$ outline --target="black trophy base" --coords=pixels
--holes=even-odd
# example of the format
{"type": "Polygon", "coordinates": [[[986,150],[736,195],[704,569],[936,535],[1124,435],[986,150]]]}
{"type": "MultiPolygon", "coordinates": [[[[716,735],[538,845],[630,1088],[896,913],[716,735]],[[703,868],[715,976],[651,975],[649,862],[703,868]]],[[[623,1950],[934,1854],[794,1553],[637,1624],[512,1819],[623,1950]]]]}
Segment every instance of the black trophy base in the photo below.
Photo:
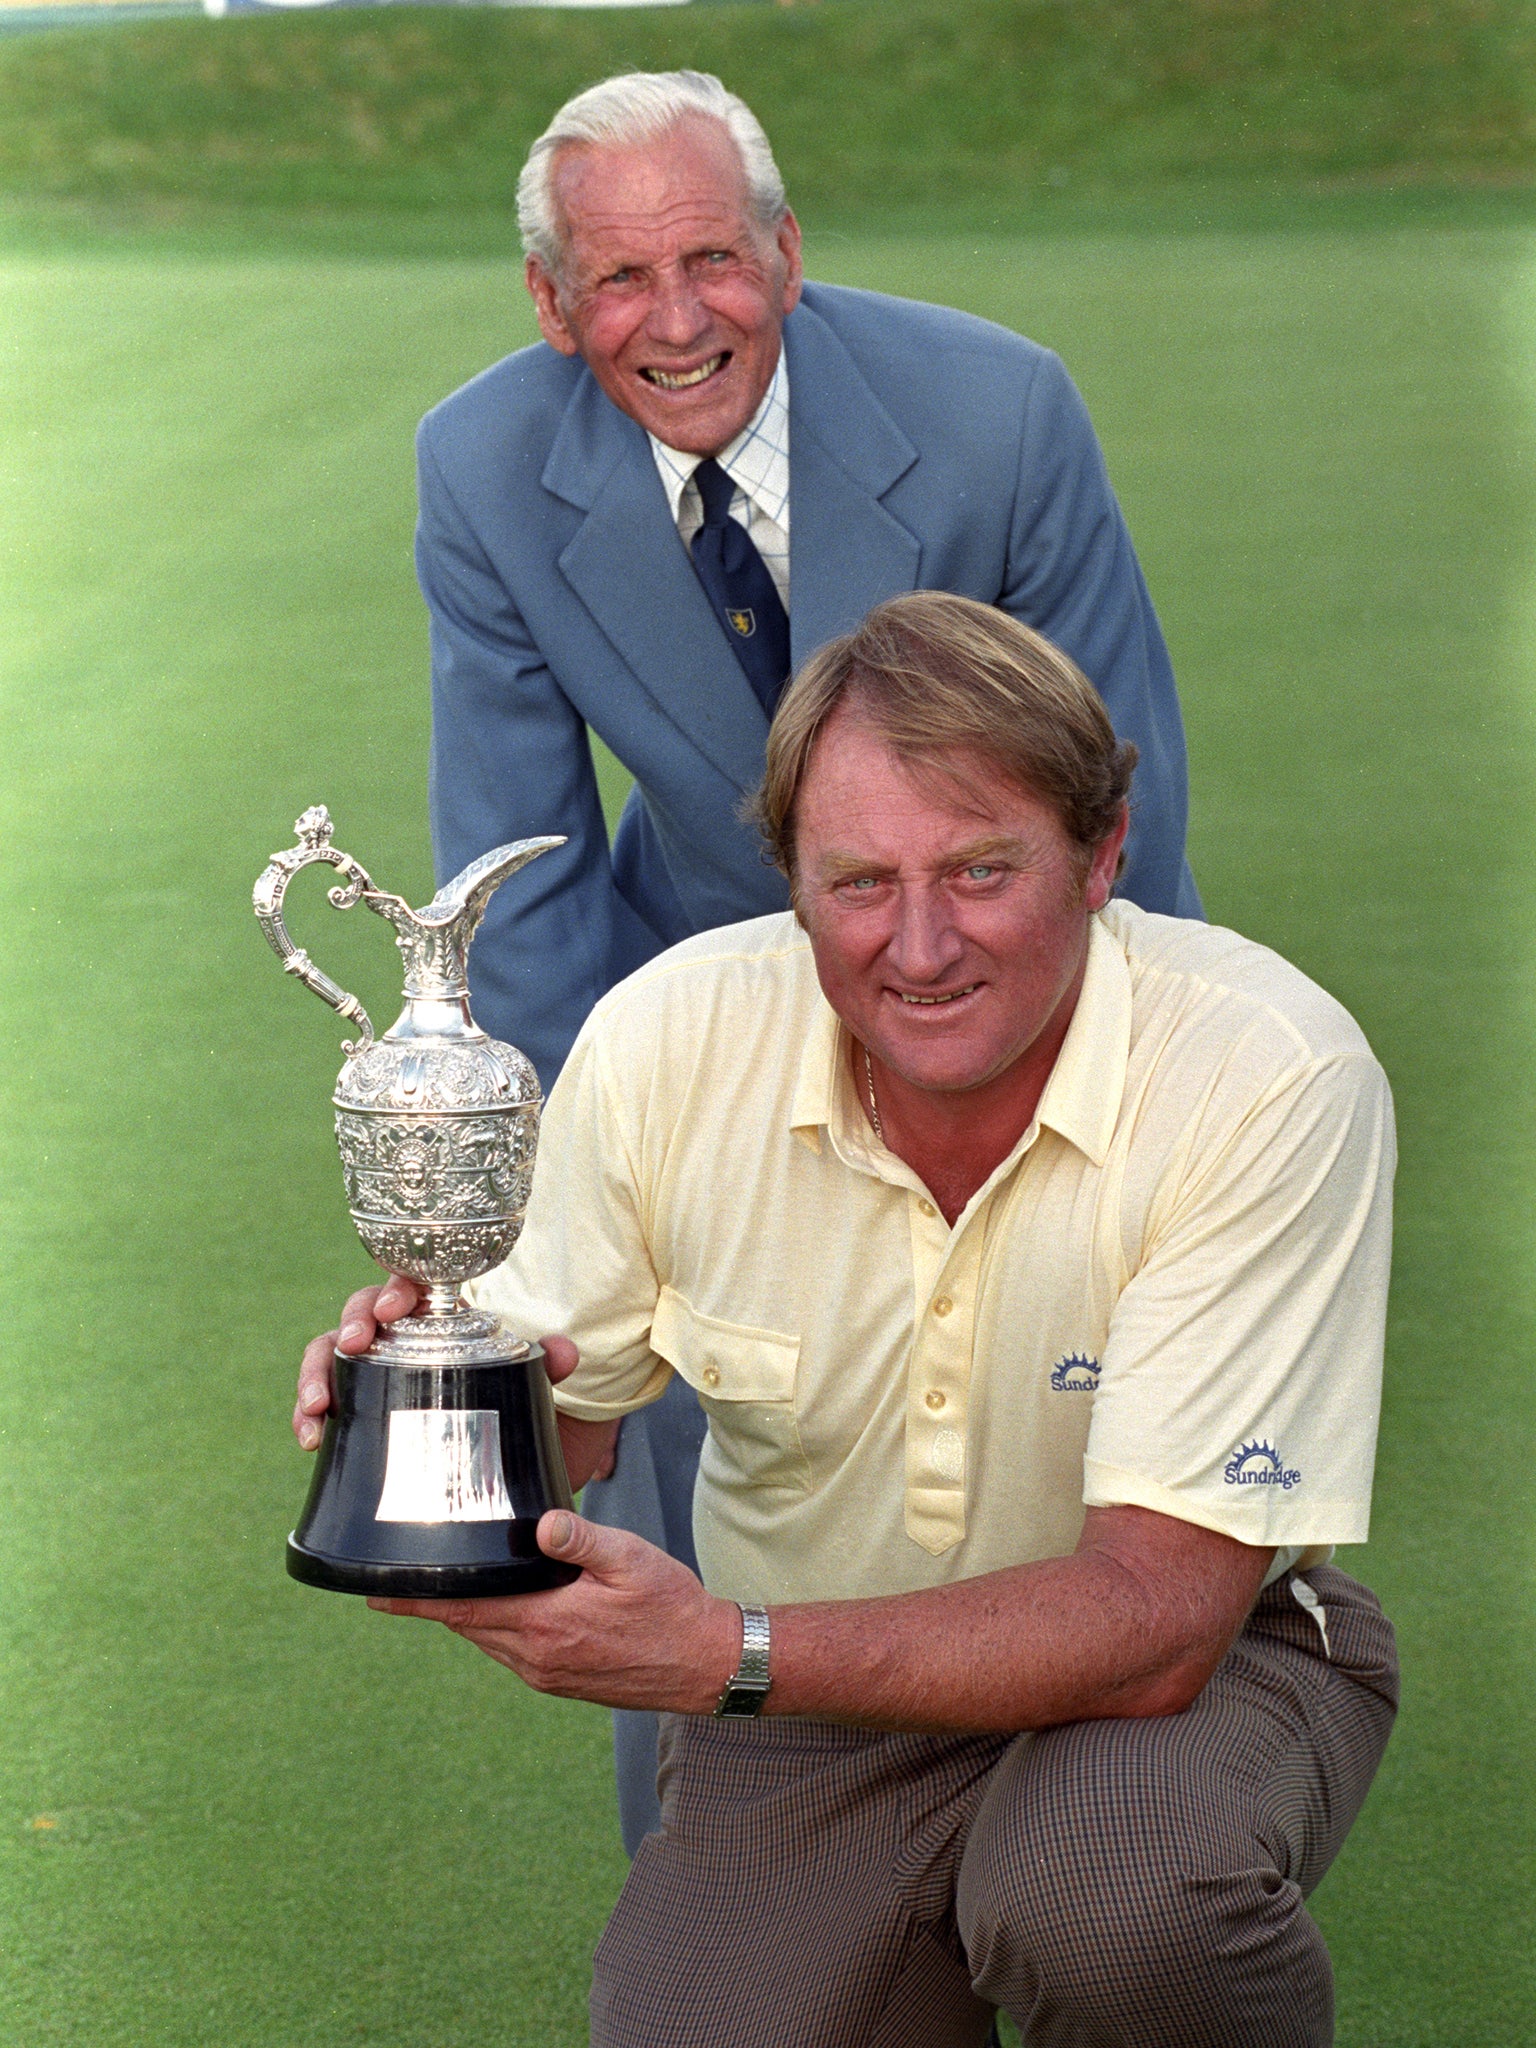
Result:
{"type": "Polygon", "coordinates": [[[287,1544],[287,1571],[296,1579],[325,1590],[397,1598],[465,1598],[544,1590],[575,1581],[580,1570],[544,1556],[536,1542],[537,1523],[545,1510],[572,1505],[542,1351],[532,1346],[526,1357],[448,1368],[387,1363],[369,1356],[336,1355],[334,1396],[305,1509],[287,1544]]]}

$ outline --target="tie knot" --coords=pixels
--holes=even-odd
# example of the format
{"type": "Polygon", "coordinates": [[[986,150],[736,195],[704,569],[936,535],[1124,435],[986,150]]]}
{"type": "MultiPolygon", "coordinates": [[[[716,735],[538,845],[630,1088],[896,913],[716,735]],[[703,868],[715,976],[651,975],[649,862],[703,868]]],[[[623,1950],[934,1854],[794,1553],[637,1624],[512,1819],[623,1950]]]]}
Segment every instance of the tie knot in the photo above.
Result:
{"type": "Polygon", "coordinates": [[[728,519],[736,487],[731,477],[714,458],[707,458],[695,468],[694,479],[700,492],[704,513],[704,524],[709,527],[722,527],[728,519]]]}

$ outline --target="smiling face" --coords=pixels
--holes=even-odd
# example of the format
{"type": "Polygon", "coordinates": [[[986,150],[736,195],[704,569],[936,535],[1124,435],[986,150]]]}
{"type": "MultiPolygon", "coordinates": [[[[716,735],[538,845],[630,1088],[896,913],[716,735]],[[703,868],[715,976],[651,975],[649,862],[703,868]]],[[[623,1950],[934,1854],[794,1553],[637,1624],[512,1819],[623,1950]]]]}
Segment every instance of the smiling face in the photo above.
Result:
{"type": "Polygon", "coordinates": [[[525,270],[545,340],[565,355],[581,354],[610,401],[669,446],[698,455],[715,455],[748,424],[763,399],[777,364],[783,320],[799,300],[802,275],[799,228],[790,213],[772,230],[753,218],[742,161],[722,122],[692,115],[650,142],[632,146],[571,145],[554,162],[553,194],[566,231],[566,255],[557,277],[531,256],[525,270]]]}
{"type": "Polygon", "coordinates": [[[854,704],[844,703],[828,719],[810,757],[796,805],[796,900],[827,1000],[896,1086],[929,1099],[997,1087],[1003,1094],[1041,1086],[1063,1042],[1082,981],[1089,917],[1108,900],[1124,835],[1124,820],[1085,865],[1053,809],[978,756],[959,763],[967,786],[912,772],[854,704]]]}

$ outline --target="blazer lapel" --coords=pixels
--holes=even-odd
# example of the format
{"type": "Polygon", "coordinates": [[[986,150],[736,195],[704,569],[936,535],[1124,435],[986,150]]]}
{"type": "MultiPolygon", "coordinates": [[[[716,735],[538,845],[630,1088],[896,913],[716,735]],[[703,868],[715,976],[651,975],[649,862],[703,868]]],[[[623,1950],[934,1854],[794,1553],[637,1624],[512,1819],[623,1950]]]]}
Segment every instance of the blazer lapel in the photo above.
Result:
{"type": "Polygon", "coordinates": [[[558,558],[562,574],[654,703],[719,771],[745,793],[760,780],[766,723],[760,704],[726,643],[671,520],[645,431],[615,408],[588,375],[580,380],[557,434],[542,478],[545,489],[586,512],[586,519],[558,558]]]}
{"type": "Polygon", "coordinates": [[[921,543],[879,500],[918,459],[918,453],[875,396],[841,341],[811,307],[803,302],[785,324],[790,389],[791,656],[796,665],[824,641],[853,629],[874,604],[918,586],[921,543]]]}

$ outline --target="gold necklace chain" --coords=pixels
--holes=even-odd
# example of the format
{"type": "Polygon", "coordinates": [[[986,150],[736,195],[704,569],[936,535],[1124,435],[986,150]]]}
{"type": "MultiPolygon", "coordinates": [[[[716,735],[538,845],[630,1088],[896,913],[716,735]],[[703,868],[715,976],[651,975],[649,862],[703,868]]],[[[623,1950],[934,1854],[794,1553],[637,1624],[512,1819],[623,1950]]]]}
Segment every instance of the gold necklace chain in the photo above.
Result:
{"type": "Polygon", "coordinates": [[[872,1062],[869,1049],[866,1044],[863,1049],[865,1072],[867,1085],[870,1120],[877,1139],[883,1146],[885,1142],[882,1124],[876,1099],[872,1062]]]}

